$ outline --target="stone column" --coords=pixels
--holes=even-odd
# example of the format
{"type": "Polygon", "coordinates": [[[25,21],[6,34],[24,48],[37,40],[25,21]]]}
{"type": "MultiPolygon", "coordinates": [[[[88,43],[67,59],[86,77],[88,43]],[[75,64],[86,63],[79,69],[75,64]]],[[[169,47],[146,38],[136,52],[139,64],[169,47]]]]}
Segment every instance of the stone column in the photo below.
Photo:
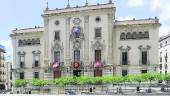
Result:
{"type": "Polygon", "coordinates": [[[49,18],[45,17],[44,18],[44,36],[43,34],[44,41],[44,45],[43,43],[44,47],[43,45],[44,51],[44,55],[43,53],[44,57],[44,65],[41,67],[45,67],[50,66],[50,62],[49,58],[50,60],[49,55],[51,49],[49,49],[49,18]]]}
{"type": "MultiPolygon", "coordinates": [[[[107,47],[108,47],[107,53],[107,57],[106,64],[110,64],[108,65],[113,64],[113,39],[112,41],[113,37],[113,32],[112,34],[113,30],[113,19],[112,21],[113,17],[113,14],[109,13],[108,15],[107,13],[108,19],[108,43],[107,47]]],[[[107,71],[106,74],[108,73],[107,71]]],[[[111,72],[110,71],[110,73],[111,73],[111,72]]],[[[113,73],[113,72],[112,71],[112,73],[113,73]]],[[[110,75],[110,74],[109,73],[109,75],[110,75]]]]}
{"type": "MultiPolygon", "coordinates": [[[[87,16],[84,16],[84,35],[85,39],[84,48],[84,65],[89,65],[90,61],[89,60],[89,15],[85,15],[87,16]]],[[[87,74],[88,76],[88,72],[84,72],[85,77],[87,74]]]]}
{"type": "Polygon", "coordinates": [[[113,38],[112,34],[113,30],[112,32],[113,28],[113,21],[112,20],[113,16],[110,12],[110,14],[108,14],[108,50],[107,63],[112,64],[113,62],[112,63],[113,57],[113,43],[112,38],[113,38]]]}
{"type": "MultiPolygon", "coordinates": [[[[64,49],[65,51],[65,55],[66,53],[65,57],[66,55],[64,62],[64,66],[65,66],[69,67],[71,62],[70,61],[71,57],[70,59],[70,17],[67,17],[66,20],[66,34],[65,32],[66,39],[66,43],[64,44],[66,44],[64,49]]],[[[67,74],[63,74],[65,75],[69,75],[69,73],[65,73],[67,74]]]]}

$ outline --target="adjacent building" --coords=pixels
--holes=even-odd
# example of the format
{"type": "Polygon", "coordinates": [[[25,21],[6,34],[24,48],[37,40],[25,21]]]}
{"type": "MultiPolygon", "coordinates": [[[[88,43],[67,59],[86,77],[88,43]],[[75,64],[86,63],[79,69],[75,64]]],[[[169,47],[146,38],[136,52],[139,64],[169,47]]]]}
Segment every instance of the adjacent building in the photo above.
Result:
{"type": "Polygon", "coordinates": [[[160,68],[159,66],[160,73],[161,73],[165,74],[170,73],[170,58],[169,60],[170,54],[170,34],[167,35],[162,37],[161,37],[159,41],[159,62],[160,66],[159,64],[160,68]]]}
{"type": "Polygon", "coordinates": [[[5,61],[5,47],[1,45],[0,46],[0,91],[7,89],[6,88],[6,74],[5,61]]]}
{"type": "Polygon", "coordinates": [[[6,90],[10,91],[12,87],[13,83],[12,85],[12,62],[5,62],[6,70],[6,90]]]}
{"type": "Polygon", "coordinates": [[[120,74],[124,76],[128,74],[133,74],[144,73],[152,71],[158,71],[159,66],[158,57],[158,51],[159,29],[160,25],[158,17],[146,19],[137,19],[121,21],[115,20],[115,16],[116,8],[113,3],[109,0],[109,3],[105,4],[89,5],[86,2],[85,6],[81,6],[71,7],[68,4],[67,8],[50,10],[51,9],[47,8],[42,15],[44,22],[44,26],[42,27],[37,26],[34,28],[19,29],[15,29],[10,36],[12,38],[13,48],[13,66],[12,66],[14,70],[13,75],[13,80],[18,79],[30,79],[34,78],[49,79],[58,78],[62,76],[101,76],[108,75],[112,76],[115,75],[120,74]]]}

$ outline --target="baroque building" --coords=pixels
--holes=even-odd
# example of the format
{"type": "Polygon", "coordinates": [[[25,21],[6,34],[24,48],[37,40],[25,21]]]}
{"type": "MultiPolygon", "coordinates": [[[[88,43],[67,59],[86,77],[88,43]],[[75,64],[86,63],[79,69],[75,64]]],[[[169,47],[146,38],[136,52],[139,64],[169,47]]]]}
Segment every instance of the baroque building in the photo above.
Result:
{"type": "Polygon", "coordinates": [[[169,51],[170,53],[170,34],[169,34],[165,36],[162,36],[159,40],[159,65],[160,63],[159,68],[160,73],[165,74],[170,73],[170,66],[169,68],[170,64],[169,66],[170,62],[170,58],[169,60],[170,55],[169,51]]]}
{"type": "Polygon", "coordinates": [[[158,17],[146,19],[132,20],[119,21],[115,20],[115,16],[116,8],[113,3],[109,0],[110,2],[106,4],[89,5],[72,7],[68,6],[66,7],[68,8],[49,10],[51,9],[47,8],[42,15],[44,22],[44,27],[39,27],[23,29],[15,29],[10,36],[11,36],[13,44],[13,68],[14,70],[13,75],[13,79],[30,79],[34,78],[49,79],[58,78],[62,76],[99,76],[108,75],[112,76],[118,74],[120,74],[124,76],[128,74],[145,73],[151,71],[158,71],[158,44],[159,36],[158,38],[160,24],[158,17]]]}

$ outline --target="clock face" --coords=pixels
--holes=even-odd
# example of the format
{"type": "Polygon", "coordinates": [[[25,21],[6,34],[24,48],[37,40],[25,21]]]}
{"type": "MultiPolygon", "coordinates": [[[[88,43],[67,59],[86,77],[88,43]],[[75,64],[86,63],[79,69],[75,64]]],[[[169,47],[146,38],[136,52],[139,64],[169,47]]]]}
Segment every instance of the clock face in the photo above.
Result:
{"type": "Polygon", "coordinates": [[[80,18],[74,18],[73,23],[77,25],[81,23],[81,22],[80,18]]]}

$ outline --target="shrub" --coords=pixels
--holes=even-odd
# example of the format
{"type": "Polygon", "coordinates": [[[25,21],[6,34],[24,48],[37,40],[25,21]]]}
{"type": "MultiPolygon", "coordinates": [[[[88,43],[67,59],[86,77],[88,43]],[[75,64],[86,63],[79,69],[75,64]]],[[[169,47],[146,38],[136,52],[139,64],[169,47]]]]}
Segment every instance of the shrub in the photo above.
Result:
{"type": "Polygon", "coordinates": [[[15,80],[14,85],[16,87],[20,87],[24,86],[28,84],[28,81],[26,80],[15,80]]]}

